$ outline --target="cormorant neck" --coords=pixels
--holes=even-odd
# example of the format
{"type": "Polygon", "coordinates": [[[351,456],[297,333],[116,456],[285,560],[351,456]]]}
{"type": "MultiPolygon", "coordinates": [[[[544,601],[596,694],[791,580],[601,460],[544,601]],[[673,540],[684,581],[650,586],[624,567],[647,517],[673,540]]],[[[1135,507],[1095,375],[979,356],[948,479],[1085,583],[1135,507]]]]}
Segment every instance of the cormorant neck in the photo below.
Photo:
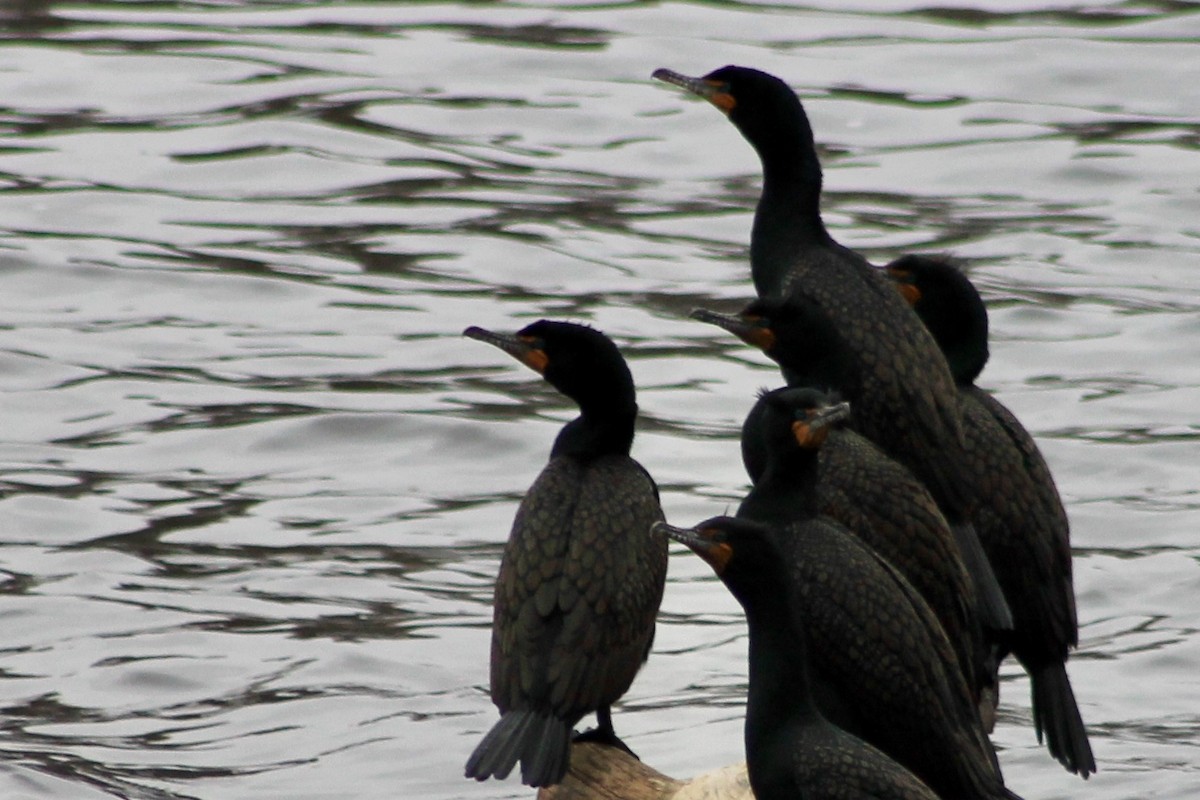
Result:
{"type": "Polygon", "coordinates": [[[954,342],[940,342],[952,375],[957,385],[961,387],[973,386],[975,381],[987,362],[989,353],[985,335],[982,347],[977,339],[965,339],[954,342]]]}
{"type": "Polygon", "coordinates": [[[817,487],[818,475],[818,454],[816,450],[794,447],[790,447],[784,452],[769,454],[766,468],[739,508],[738,516],[764,523],[785,524],[818,515],[817,487]]]}
{"type": "Polygon", "coordinates": [[[636,402],[631,401],[627,404],[607,405],[600,403],[583,406],[581,415],[565,425],[557,436],[551,452],[551,457],[568,456],[585,460],[606,455],[628,455],[633,441],[637,408],[636,402]]]}
{"type": "Polygon", "coordinates": [[[808,671],[806,645],[802,631],[798,630],[786,596],[763,597],[746,611],[749,633],[749,689],[747,703],[745,732],[747,752],[756,752],[760,740],[771,735],[795,720],[819,716],[812,694],[808,671]]]}
{"type": "Polygon", "coordinates": [[[789,268],[794,264],[797,253],[809,248],[830,246],[834,243],[821,220],[820,201],[822,182],[821,169],[811,142],[807,148],[794,144],[790,147],[776,146],[772,149],[760,148],[764,179],[762,193],[756,209],[752,230],[750,255],[753,279],[760,297],[777,293],[789,268]]]}

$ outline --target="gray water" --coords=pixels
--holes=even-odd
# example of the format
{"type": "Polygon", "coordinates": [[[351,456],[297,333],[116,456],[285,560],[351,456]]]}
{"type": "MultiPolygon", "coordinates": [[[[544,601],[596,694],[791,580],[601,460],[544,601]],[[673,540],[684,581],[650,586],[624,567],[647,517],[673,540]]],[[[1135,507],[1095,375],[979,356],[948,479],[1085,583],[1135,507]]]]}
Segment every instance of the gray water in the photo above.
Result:
{"type": "MultiPolygon", "coordinates": [[[[460,778],[463,759],[496,716],[486,694],[490,587],[515,506],[571,407],[527,369],[459,333],[470,323],[511,331],[543,315],[593,323],[616,338],[631,361],[643,414],[634,453],[660,482],[668,518],[686,524],[728,509],[745,491],[736,433],[755,389],[778,381],[765,359],[685,315],[695,305],[733,306],[750,295],[745,250],[759,173],[753,152],[712,107],[648,79],[659,65],[696,75],[731,61],[779,73],[802,94],[823,148],[826,220],[837,238],[881,261],[910,250],[947,250],[965,258],[992,311],[993,358],[981,381],[1017,412],[1045,449],[1071,516],[1082,642],[1069,667],[1102,771],[1086,783],[1064,772],[1033,739],[1026,678],[1008,664],[995,739],[1009,786],[1027,798],[1192,798],[1200,795],[1200,589],[1197,470],[1200,429],[1200,13],[1180,2],[833,3],[478,3],[8,0],[0,11],[0,377],[4,425],[0,461],[0,789],[5,798],[529,798],[516,781],[476,784],[460,778]]],[[[649,764],[680,778],[740,759],[746,640],[738,609],[698,558],[675,551],[653,657],[616,712],[616,728],[649,764]]]]}

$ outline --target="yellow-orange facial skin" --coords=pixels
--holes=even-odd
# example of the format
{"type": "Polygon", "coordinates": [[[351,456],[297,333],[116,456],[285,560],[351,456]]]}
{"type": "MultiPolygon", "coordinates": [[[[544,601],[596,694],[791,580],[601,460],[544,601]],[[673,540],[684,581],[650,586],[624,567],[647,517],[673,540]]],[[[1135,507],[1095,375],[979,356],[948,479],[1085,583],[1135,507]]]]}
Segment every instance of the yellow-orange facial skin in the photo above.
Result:
{"type": "Polygon", "coordinates": [[[902,296],[910,306],[915,306],[920,301],[922,296],[918,287],[915,284],[908,283],[904,284],[897,284],[897,288],[902,296]]]}
{"type": "Polygon", "coordinates": [[[526,342],[531,348],[520,354],[519,360],[540,374],[544,374],[549,363],[549,359],[545,351],[538,347],[538,340],[533,337],[521,337],[522,341],[526,342]]]}
{"type": "Polygon", "coordinates": [[[726,542],[719,541],[720,531],[712,528],[678,528],[660,520],[651,527],[651,535],[663,535],[685,545],[709,564],[718,576],[722,575],[733,556],[733,547],[726,542]]]}
{"type": "Polygon", "coordinates": [[[541,340],[533,336],[517,336],[493,332],[477,326],[471,326],[462,332],[464,336],[489,344],[500,349],[540,374],[544,375],[549,363],[549,359],[544,349],[541,340]]]}
{"type": "Polygon", "coordinates": [[[807,421],[799,420],[792,423],[791,429],[798,446],[807,449],[814,449],[822,446],[828,434],[828,427],[821,427],[814,430],[807,421]]]}
{"type": "MultiPolygon", "coordinates": [[[[709,564],[719,577],[723,573],[732,557],[733,553],[732,547],[728,543],[708,541],[703,549],[693,548],[695,552],[709,564]]],[[[706,531],[701,531],[700,535],[706,537],[712,534],[706,531]]]]}
{"type": "Polygon", "coordinates": [[[772,329],[766,325],[758,324],[758,318],[747,318],[746,320],[749,324],[742,336],[744,341],[765,353],[769,353],[775,348],[776,338],[772,329]]]}
{"type": "Polygon", "coordinates": [[[704,81],[713,89],[706,96],[710,103],[727,115],[733,111],[737,104],[736,99],[727,89],[727,84],[719,81],[704,81]]]}
{"type": "Polygon", "coordinates": [[[914,282],[911,271],[902,269],[888,269],[889,275],[895,283],[897,290],[910,306],[915,306],[921,299],[922,295],[920,290],[914,282]]]}
{"type": "Polygon", "coordinates": [[[841,402],[833,405],[807,410],[804,418],[793,421],[791,428],[795,440],[800,447],[808,449],[820,448],[825,442],[831,427],[850,416],[850,404],[846,402],[841,402]]]}
{"type": "Polygon", "coordinates": [[[683,89],[703,98],[727,115],[736,107],[736,99],[729,90],[729,84],[719,80],[690,77],[666,68],[659,68],[652,73],[652,77],[683,89]]]}

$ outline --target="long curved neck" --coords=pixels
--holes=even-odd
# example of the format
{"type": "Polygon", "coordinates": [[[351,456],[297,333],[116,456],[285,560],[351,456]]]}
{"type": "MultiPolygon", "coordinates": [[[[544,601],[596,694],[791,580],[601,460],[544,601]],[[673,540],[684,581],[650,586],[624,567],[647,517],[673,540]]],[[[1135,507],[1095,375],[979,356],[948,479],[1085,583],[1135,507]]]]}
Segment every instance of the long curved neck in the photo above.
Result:
{"type": "Polygon", "coordinates": [[[771,354],[779,363],[785,380],[789,386],[803,387],[809,386],[836,391],[847,397],[858,397],[860,382],[854,358],[846,356],[841,348],[826,347],[823,341],[822,346],[802,345],[794,347],[781,347],[771,354]]]}
{"type": "MultiPolygon", "coordinates": [[[[862,383],[861,360],[854,352],[830,311],[817,304],[815,300],[797,294],[780,305],[763,304],[777,338],[774,345],[766,354],[778,363],[789,386],[800,387],[809,386],[826,391],[833,390],[852,400],[859,395],[862,383]]],[[[888,287],[897,300],[903,301],[895,290],[888,287]]]]}
{"type": "Polygon", "coordinates": [[[638,406],[631,396],[627,398],[615,398],[605,402],[593,402],[581,405],[581,415],[565,425],[557,436],[551,452],[551,457],[566,456],[582,459],[596,458],[605,455],[628,455],[632,445],[638,406]]]}
{"type": "Polygon", "coordinates": [[[793,137],[776,139],[777,144],[756,146],[762,162],[764,179],[762,193],[756,209],[751,236],[751,263],[753,280],[760,297],[777,293],[797,254],[809,248],[830,246],[834,243],[821,220],[820,203],[822,176],[820,165],[811,143],[811,132],[798,130],[793,137]],[[808,137],[808,147],[802,145],[804,135],[808,137]]]}
{"type": "MultiPolygon", "coordinates": [[[[813,700],[808,671],[806,645],[802,631],[798,629],[796,620],[790,609],[788,597],[773,596],[745,606],[749,631],[749,687],[746,716],[746,738],[747,752],[755,752],[758,742],[795,720],[820,715],[813,700]]],[[[764,580],[763,585],[777,585],[764,580]]]]}

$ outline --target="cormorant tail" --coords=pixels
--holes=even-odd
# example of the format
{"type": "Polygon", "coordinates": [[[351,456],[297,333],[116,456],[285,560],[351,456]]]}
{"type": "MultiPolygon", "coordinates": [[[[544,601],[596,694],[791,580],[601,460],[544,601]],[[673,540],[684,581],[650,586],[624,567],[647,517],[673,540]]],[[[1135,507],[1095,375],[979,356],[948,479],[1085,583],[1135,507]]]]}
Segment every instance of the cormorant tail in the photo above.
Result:
{"type": "Polygon", "coordinates": [[[1064,663],[1055,662],[1030,671],[1033,715],[1038,740],[1043,741],[1043,733],[1049,751],[1068,771],[1078,774],[1085,779],[1096,770],[1095,761],[1064,663]]]}
{"type": "Polygon", "coordinates": [[[530,738],[521,760],[522,783],[534,787],[548,786],[561,782],[567,772],[573,731],[570,725],[554,717],[540,717],[541,725],[537,735],[530,738]]]}
{"type": "Polygon", "coordinates": [[[507,711],[486,735],[467,760],[464,776],[482,781],[494,776],[499,779],[507,777],[517,762],[521,761],[522,782],[533,787],[552,785],[561,781],[568,767],[571,725],[549,714],[523,709],[507,711]]]}

